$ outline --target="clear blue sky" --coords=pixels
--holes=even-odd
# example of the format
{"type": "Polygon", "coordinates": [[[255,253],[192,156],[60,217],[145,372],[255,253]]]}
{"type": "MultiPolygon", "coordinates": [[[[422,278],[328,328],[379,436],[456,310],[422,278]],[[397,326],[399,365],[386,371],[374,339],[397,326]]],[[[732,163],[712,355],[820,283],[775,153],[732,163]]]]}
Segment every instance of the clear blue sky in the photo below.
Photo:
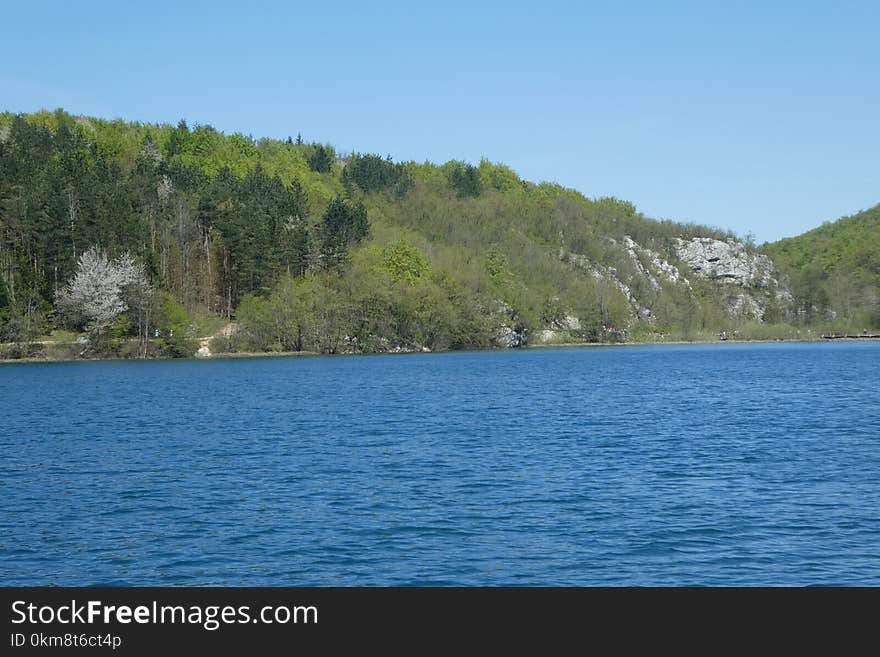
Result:
{"type": "Polygon", "coordinates": [[[2,2],[0,109],[23,111],[61,107],[73,113],[156,122],[208,123],[223,131],[275,137],[302,132],[304,138],[329,142],[342,149],[392,154],[396,160],[488,159],[507,163],[527,179],[556,181],[591,196],[613,195],[633,201],[648,216],[706,223],[756,235],[759,242],[788,236],[880,202],[880,3],[874,2],[515,2],[257,2],[225,3],[115,2],[2,2]]]}

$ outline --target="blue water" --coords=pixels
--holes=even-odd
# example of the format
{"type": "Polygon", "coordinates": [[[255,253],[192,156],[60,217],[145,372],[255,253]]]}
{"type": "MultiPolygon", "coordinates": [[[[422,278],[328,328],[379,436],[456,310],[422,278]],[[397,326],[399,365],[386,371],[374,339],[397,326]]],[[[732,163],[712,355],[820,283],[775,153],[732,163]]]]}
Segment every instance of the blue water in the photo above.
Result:
{"type": "Polygon", "coordinates": [[[880,584],[880,343],[829,344],[665,346],[539,350],[400,356],[6,365],[0,371],[0,585],[515,585],[880,584]]]}

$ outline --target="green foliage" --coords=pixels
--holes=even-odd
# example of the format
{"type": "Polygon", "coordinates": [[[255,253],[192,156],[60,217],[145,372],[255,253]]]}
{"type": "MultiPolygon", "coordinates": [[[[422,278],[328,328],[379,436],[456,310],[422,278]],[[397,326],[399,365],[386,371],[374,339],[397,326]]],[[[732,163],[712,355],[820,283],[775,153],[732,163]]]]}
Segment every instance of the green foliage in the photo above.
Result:
{"type": "Polygon", "coordinates": [[[332,150],[319,144],[315,146],[314,151],[308,160],[310,169],[314,172],[319,173],[330,173],[333,160],[332,150]]]}
{"type": "Polygon", "coordinates": [[[332,266],[338,263],[343,257],[349,245],[357,243],[366,237],[369,231],[369,222],[366,208],[362,202],[354,203],[338,195],[329,205],[322,218],[321,232],[322,240],[321,251],[325,261],[325,266],[332,266]]]}
{"type": "Polygon", "coordinates": [[[773,323],[749,322],[736,329],[732,336],[736,340],[754,340],[767,341],[805,339],[815,337],[804,329],[782,323],[773,323]]]}
{"type": "MultiPolygon", "coordinates": [[[[241,133],[226,135],[207,125],[157,125],[76,117],[59,110],[26,115],[0,114],[0,339],[27,343],[53,329],[55,293],[73,276],[80,253],[96,245],[114,257],[127,251],[145,265],[152,286],[162,291],[161,304],[130,310],[106,336],[108,351],[125,355],[136,340],[143,353],[191,356],[197,347],[194,337],[207,337],[234,318],[243,328],[232,349],[353,352],[486,347],[511,326],[531,334],[577,316],[581,328],[553,328],[573,340],[636,339],[704,338],[725,330],[747,330],[749,319],[728,316],[724,291],[708,283],[649,289],[634,275],[632,291],[652,307],[652,324],[637,324],[625,294],[596,271],[615,271],[625,279],[635,268],[620,246],[625,235],[674,262],[673,239],[705,236],[727,239],[731,233],[703,226],[645,219],[632,203],[611,197],[592,199],[556,184],[523,182],[509,167],[492,162],[398,163],[376,154],[354,154],[338,163],[332,146],[293,140],[254,139],[241,133]],[[145,343],[145,325],[162,329],[162,337],[145,343]]],[[[765,248],[793,281],[799,321],[814,330],[829,323],[860,329],[880,326],[880,210],[876,208],[765,248]]],[[[765,317],[788,322],[783,302],[769,301],[765,317]]]]}
{"type": "Polygon", "coordinates": [[[764,251],[771,256],[778,267],[789,276],[795,295],[799,318],[806,323],[820,323],[834,318],[839,326],[857,326],[859,330],[880,328],[880,205],[854,215],[822,226],[797,237],[785,239],[763,246],[764,251]]]}
{"type": "Polygon", "coordinates": [[[132,330],[132,322],[126,314],[122,314],[113,322],[108,331],[105,338],[106,351],[111,354],[115,355],[119,355],[125,343],[125,340],[132,330]]]}
{"type": "Polygon", "coordinates": [[[174,357],[192,357],[197,348],[192,323],[189,315],[184,306],[169,293],[165,292],[162,296],[157,324],[160,330],[160,336],[157,341],[164,354],[174,357]]]}
{"type": "Polygon", "coordinates": [[[8,288],[4,279],[0,275],[0,342],[5,342],[7,337],[6,331],[8,323],[11,317],[12,308],[8,288]]]}
{"type": "Polygon", "coordinates": [[[479,196],[482,190],[482,182],[479,169],[469,164],[458,162],[453,162],[448,165],[449,184],[456,192],[459,197],[475,197],[479,196]]]}
{"type": "Polygon", "coordinates": [[[228,137],[229,144],[243,157],[251,159],[258,155],[258,150],[252,138],[248,136],[245,136],[240,133],[234,133],[228,137]]]}
{"type": "Polygon", "coordinates": [[[523,192],[525,189],[523,182],[515,172],[505,165],[492,163],[486,159],[482,159],[479,166],[480,188],[490,189],[501,192],[514,194],[523,192]]]}
{"type": "Polygon", "coordinates": [[[660,342],[664,341],[666,334],[662,327],[648,321],[637,321],[629,328],[629,336],[633,341],[642,343],[649,342],[660,342]]]}
{"type": "Polygon", "coordinates": [[[492,246],[486,254],[485,261],[485,268],[491,282],[495,285],[501,288],[506,287],[509,283],[512,275],[509,269],[509,262],[507,256],[499,250],[497,246],[492,246]]]}
{"type": "Polygon", "coordinates": [[[429,273],[429,264],[422,251],[405,240],[401,240],[384,248],[382,252],[382,266],[394,282],[405,282],[412,285],[429,273]]]}
{"type": "Polygon", "coordinates": [[[300,278],[283,277],[268,298],[249,296],[244,298],[238,310],[241,347],[248,351],[312,351],[322,353],[336,353],[344,340],[346,309],[332,283],[331,275],[321,273],[300,278]]]}
{"type": "Polygon", "coordinates": [[[365,248],[354,253],[349,269],[343,275],[319,273],[300,278],[284,278],[267,298],[251,296],[244,298],[237,312],[241,328],[240,348],[253,351],[308,351],[321,353],[362,352],[483,347],[491,344],[493,327],[483,312],[485,302],[444,274],[432,274],[420,252],[405,242],[398,242],[385,249],[365,248]]]}
{"type": "Polygon", "coordinates": [[[52,343],[69,343],[73,342],[77,339],[78,335],[76,332],[62,329],[54,329],[51,333],[44,336],[40,336],[40,340],[43,342],[52,343]]]}
{"type": "Polygon", "coordinates": [[[390,156],[384,159],[377,155],[369,154],[356,154],[349,159],[342,172],[342,182],[350,190],[355,187],[366,193],[375,192],[392,189],[398,197],[405,195],[414,182],[404,165],[393,163],[390,156]]]}
{"type": "Polygon", "coordinates": [[[44,354],[44,345],[37,343],[32,343],[18,342],[11,344],[0,344],[0,360],[38,359],[44,354]]]}
{"type": "Polygon", "coordinates": [[[618,213],[626,217],[634,217],[639,216],[635,205],[630,202],[618,199],[614,197],[601,197],[594,201],[598,207],[609,210],[614,213],[618,213]]]}

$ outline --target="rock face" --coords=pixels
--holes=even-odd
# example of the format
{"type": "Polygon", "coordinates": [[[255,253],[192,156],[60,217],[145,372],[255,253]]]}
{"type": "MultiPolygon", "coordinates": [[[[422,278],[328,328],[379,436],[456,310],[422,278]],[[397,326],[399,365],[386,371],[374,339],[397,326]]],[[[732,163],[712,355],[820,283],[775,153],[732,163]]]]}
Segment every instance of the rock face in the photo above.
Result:
{"type": "Polygon", "coordinates": [[[195,354],[195,358],[209,358],[213,355],[210,350],[207,346],[201,346],[195,354]]]}
{"type": "Polygon", "coordinates": [[[656,252],[637,244],[630,236],[626,235],[623,240],[623,244],[636,269],[646,278],[651,288],[656,291],[660,289],[661,285],[657,277],[661,277],[674,284],[681,283],[690,288],[690,282],[679,273],[678,269],[656,252]]]}
{"type": "Polygon", "coordinates": [[[514,348],[524,346],[528,344],[528,332],[511,307],[503,301],[497,300],[495,306],[493,315],[497,323],[493,340],[496,346],[506,348],[514,348]]]}
{"type": "Polygon", "coordinates": [[[536,336],[536,344],[546,344],[551,342],[556,339],[560,332],[554,330],[548,329],[537,331],[536,336]]]}
{"type": "Polygon", "coordinates": [[[768,256],[748,251],[743,244],[734,240],[723,241],[710,238],[694,238],[689,240],[679,239],[674,240],[674,248],[677,255],[696,276],[712,281],[728,288],[726,298],[728,315],[743,316],[763,321],[768,303],[772,301],[779,307],[784,308],[792,306],[793,298],[788,286],[781,281],[772,261],[768,256]]]}
{"type": "Polygon", "coordinates": [[[749,253],[743,244],[733,240],[723,241],[711,238],[695,238],[688,240],[677,238],[674,243],[677,256],[698,276],[723,283],[762,288],[769,288],[773,281],[774,265],[767,255],[749,253]]]}
{"type": "Polygon", "coordinates": [[[580,319],[572,315],[566,315],[551,322],[550,327],[536,332],[533,337],[536,344],[545,344],[557,341],[559,339],[578,340],[572,336],[572,332],[579,331],[582,327],[580,319]]]}
{"type": "Polygon", "coordinates": [[[649,319],[652,315],[651,310],[642,305],[634,295],[630,287],[622,278],[617,268],[604,266],[591,260],[586,256],[580,254],[561,251],[560,258],[593,277],[600,280],[606,280],[616,287],[626,298],[632,310],[634,316],[638,319],[649,319]]]}
{"type": "MultiPolygon", "coordinates": [[[[715,295],[730,318],[743,318],[760,321],[764,320],[768,307],[773,306],[775,317],[791,308],[793,300],[790,290],[775,268],[771,259],[765,255],[751,251],[738,241],[701,237],[689,239],[676,238],[659,252],[639,244],[627,234],[619,241],[607,237],[604,242],[605,264],[597,262],[584,255],[560,250],[560,258],[594,278],[606,281],[614,286],[627,298],[631,311],[631,321],[655,321],[655,300],[663,291],[678,290],[679,298],[691,297],[693,304],[700,305],[693,287],[702,280],[711,282],[715,295]]],[[[549,326],[536,337],[545,341],[554,339],[559,326],[549,326]]]]}
{"type": "Polygon", "coordinates": [[[514,348],[523,346],[527,344],[528,340],[525,329],[519,329],[509,326],[502,326],[496,334],[494,340],[495,344],[500,347],[507,348],[514,348]]]}
{"type": "Polygon", "coordinates": [[[562,318],[552,322],[553,328],[563,330],[577,330],[581,328],[581,323],[579,318],[571,315],[567,315],[562,318]]]}
{"type": "Polygon", "coordinates": [[[664,285],[683,285],[690,290],[690,282],[680,274],[677,268],[655,251],[641,246],[628,235],[620,243],[611,238],[607,238],[607,244],[619,253],[619,266],[605,266],[589,259],[585,255],[560,251],[560,258],[596,278],[610,282],[626,297],[632,311],[633,318],[637,320],[654,320],[654,314],[647,299],[638,290],[647,290],[653,293],[659,292],[664,285]]]}

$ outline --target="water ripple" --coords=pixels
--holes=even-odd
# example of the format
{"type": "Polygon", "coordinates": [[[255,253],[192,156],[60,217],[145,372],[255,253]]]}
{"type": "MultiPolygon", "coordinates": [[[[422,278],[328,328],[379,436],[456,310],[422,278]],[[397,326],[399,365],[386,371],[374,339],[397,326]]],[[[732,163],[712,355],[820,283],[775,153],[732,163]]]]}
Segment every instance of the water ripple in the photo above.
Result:
{"type": "Polygon", "coordinates": [[[880,344],[786,344],[577,349],[432,355],[191,362],[38,364],[0,366],[0,454],[0,585],[340,585],[565,584],[569,585],[756,584],[880,584],[880,404],[880,344]]]}

